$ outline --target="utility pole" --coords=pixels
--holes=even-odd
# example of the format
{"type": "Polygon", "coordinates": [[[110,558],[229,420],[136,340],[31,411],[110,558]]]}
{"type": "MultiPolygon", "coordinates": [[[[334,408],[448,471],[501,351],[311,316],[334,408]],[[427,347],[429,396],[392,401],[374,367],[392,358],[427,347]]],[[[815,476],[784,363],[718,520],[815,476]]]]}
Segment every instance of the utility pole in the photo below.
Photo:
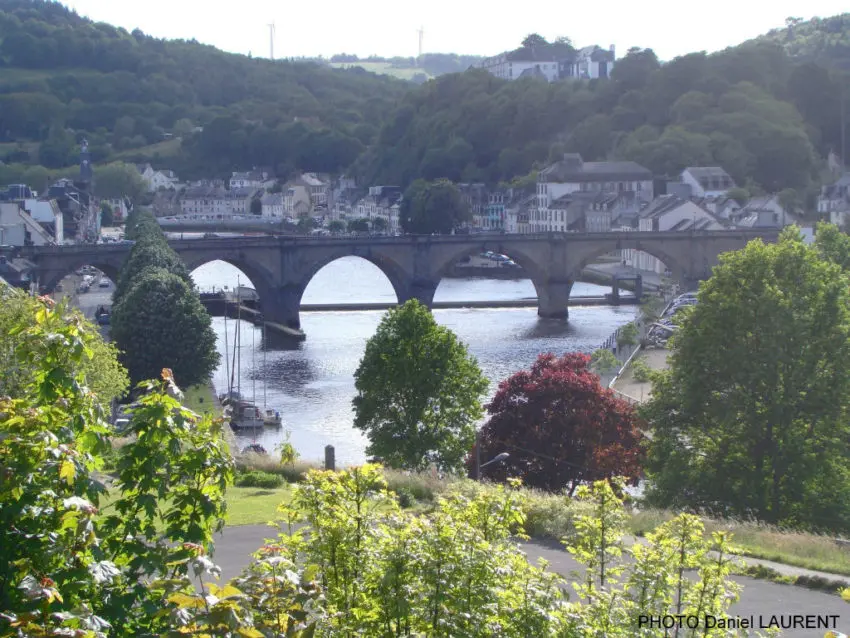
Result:
{"type": "Polygon", "coordinates": [[[274,58],[274,44],[276,29],[274,22],[268,24],[270,39],[270,58],[273,62],[274,58]]]}

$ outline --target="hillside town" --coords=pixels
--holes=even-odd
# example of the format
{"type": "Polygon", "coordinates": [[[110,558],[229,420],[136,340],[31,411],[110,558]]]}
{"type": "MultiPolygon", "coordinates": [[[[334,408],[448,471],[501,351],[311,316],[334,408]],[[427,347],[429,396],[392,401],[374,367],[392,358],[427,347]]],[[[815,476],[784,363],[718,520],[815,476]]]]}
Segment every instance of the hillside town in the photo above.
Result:
{"type": "MultiPolygon", "coordinates": [[[[574,152],[538,171],[535,183],[490,187],[482,183],[456,184],[471,213],[467,224],[456,232],[522,234],[548,232],[677,231],[686,232],[743,228],[777,228],[792,224],[810,228],[815,220],[777,193],[748,197],[721,166],[686,167],[675,180],[657,179],[649,169],[630,161],[587,162],[574,152]]],[[[170,221],[189,220],[210,221],[256,217],[298,225],[299,231],[317,234],[338,233],[357,228],[376,234],[401,234],[400,213],[404,195],[403,188],[393,185],[358,185],[353,178],[305,172],[285,181],[277,179],[269,169],[234,171],[229,179],[182,182],[173,171],[155,168],[149,163],[134,165],[147,190],[146,200],[157,217],[170,221]]],[[[120,223],[133,207],[128,196],[99,201],[88,193],[88,182],[81,169],[81,181],[59,180],[42,194],[21,183],[0,189],[0,245],[18,246],[92,242],[99,238],[102,212],[107,207],[114,221],[120,223]]],[[[850,173],[842,173],[837,158],[833,157],[835,183],[823,187],[817,202],[818,217],[843,227],[850,209],[850,173]]],[[[622,250],[623,264],[643,271],[664,272],[664,265],[652,256],[630,249],[622,250]]]]}

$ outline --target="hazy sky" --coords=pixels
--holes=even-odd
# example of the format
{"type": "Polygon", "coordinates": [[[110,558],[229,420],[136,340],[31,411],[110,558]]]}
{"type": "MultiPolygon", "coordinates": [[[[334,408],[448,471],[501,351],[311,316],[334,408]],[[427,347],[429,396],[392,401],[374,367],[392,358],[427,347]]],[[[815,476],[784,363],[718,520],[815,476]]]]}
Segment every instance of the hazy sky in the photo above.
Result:
{"type": "Polygon", "coordinates": [[[321,2],[284,2],[280,0],[242,0],[238,2],[217,2],[213,0],[70,0],[65,2],[82,15],[131,30],[136,27],[155,37],[195,39],[228,51],[269,57],[269,23],[276,23],[275,57],[330,55],[345,52],[363,56],[417,55],[419,26],[424,27],[424,51],[491,55],[516,47],[527,33],[536,32],[550,39],[565,34],[578,46],[615,44],[619,57],[631,46],[652,47],[663,61],[696,50],[716,51],[783,25],[786,17],[827,17],[849,9],[843,0],[773,0],[764,3],[751,0],[716,0],[705,4],[665,0],[609,0],[605,2],[568,2],[564,0],[540,0],[531,4],[457,0],[427,0],[421,4],[396,0],[325,0],[321,2]]]}

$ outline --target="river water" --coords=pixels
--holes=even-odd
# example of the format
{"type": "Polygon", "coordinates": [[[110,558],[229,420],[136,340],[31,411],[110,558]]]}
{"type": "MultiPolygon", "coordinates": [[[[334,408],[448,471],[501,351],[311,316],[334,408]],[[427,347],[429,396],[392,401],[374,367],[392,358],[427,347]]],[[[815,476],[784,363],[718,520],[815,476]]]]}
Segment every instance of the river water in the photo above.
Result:
{"type": "MultiPolygon", "coordinates": [[[[289,432],[290,441],[305,460],[322,460],[326,444],[335,445],[337,462],[342,465],[364,462],[367,439],[352,427],[353,415],[351,403],[355,393],[353,376],[366,345],[383,316],[383,311],[325,312],[302,312],[300,321],[308,339],[288,349],[263,349],[261,328],[241,322],[241,392],[259,406],[279,410],[285,423],[282,430],[267,429],[255,435],[237,437],[240,447],[257,441],[271,452],[289,432]]],[[[452,329],[469,348],[490,382],[490,397],[500,381],[518,370],[529,367],[540,353],[593,352],[615,329],[634,318],[638,307],[571,306],[569,322],[540,319],[533,308],[506,309],[434,310],[437,322],[452,329]]],[[[391,286],[379,269],[364,259],[350,257],[336,260],[318,272],[305,291],[303,304],[397,301],[391,286]]],[[[444,279],[436,292],[435,301],[459,301],[520,299],[537,296],[530,280],[444,279]]],[[[251,284],[244,274],[231,265],[216,260],[193,271],[193,278],[201,291],[251,284]]],[[[573,295],[603,295],[611,289],[591,284],[575,283],[573,295]]],[[[213,378],[217,391],[223,394],[228,386],[224,359],[213,378]]],[[[225,351],[225,318],[212,318],[222,356],[225,351]]],[[[232,356],[235,320],[227,320],[228,347],[232,356]]]]}

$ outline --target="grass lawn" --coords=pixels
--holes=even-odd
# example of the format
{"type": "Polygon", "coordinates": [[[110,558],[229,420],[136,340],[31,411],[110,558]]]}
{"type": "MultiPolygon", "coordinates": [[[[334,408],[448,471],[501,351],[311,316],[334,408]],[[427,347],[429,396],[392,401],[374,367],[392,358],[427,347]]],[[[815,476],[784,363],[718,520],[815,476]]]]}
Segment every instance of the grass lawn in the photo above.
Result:
{"type": "MultiPolygon", "coordinates": [[[[262,525],[275,520],[277,507],[282,503],[288,501],[293,493],[288,483],[280,488],[267,489],[252,487],[232,487],[228,488],[226,497],[228,509],[226,520],[227,525],[262,525]]],[[[110,505],[118,496],[117,491],[111,489],[105,499],[101,501],[101,510],[108,514],[110,510],[110,505]]]]}
{"type": "Polygon", "coordinates": [[[416,74],[424,74],[430,79],[434,76],[420,68],[412,67],[405,67],[401,68],[392,66],[391,63],[381,62],[358,62],[344,63],[330,63],[330,67],[339,68],[360,67],[367,71],[378,74],[387,75],[404,80],[411,80],[416,74]]]}
{"type": "Polygon", "coordinates": [[[274,489],[267,489],[252,487],[230,487],[227,492],[227,503],[228,507],[227,524],[232,526],[239,525],[250,525],[265,524],[275,520],[277,507],[282,503],[288,501],[292,495],[291,487],[287,484],[280,488],[274,489]]]}
{"type": "Polygon", "coordinates": [[[180,151],[182,143],[180,139],[170,139],[146,146],[137,148],[129,149],[114,154],[109,158],[109,162],[117,161],[131,157],[133,158],[140,157],[153,159],[156,154],[163,158],[170,157],[177,155],[180,151]]]}
{"type": "MultiPolygon", "coordinates": [[[[732,533],[732,544],[739,548],[743,556],[767,560],[808,569],[850,576],[850,551],[836,544],[832,538],[815,534],[782,530],[765,525],[731,521],[721,521],[704,519],[707,534],[716,531],[727,531],[732,533]]],[[[642,536],[658,525],[672,518],[672,513],[649,510],[631,515],[627,523],[630,532],[637,536],[642,536]]]]}
{"type": "Polygon", "coordinates": [[[210,386],[207,382],[185,389],[183,405],[199,414],[211,414],[216,417],[221,416],[221,411],[217,399],[214,395],[210,386]]]}

